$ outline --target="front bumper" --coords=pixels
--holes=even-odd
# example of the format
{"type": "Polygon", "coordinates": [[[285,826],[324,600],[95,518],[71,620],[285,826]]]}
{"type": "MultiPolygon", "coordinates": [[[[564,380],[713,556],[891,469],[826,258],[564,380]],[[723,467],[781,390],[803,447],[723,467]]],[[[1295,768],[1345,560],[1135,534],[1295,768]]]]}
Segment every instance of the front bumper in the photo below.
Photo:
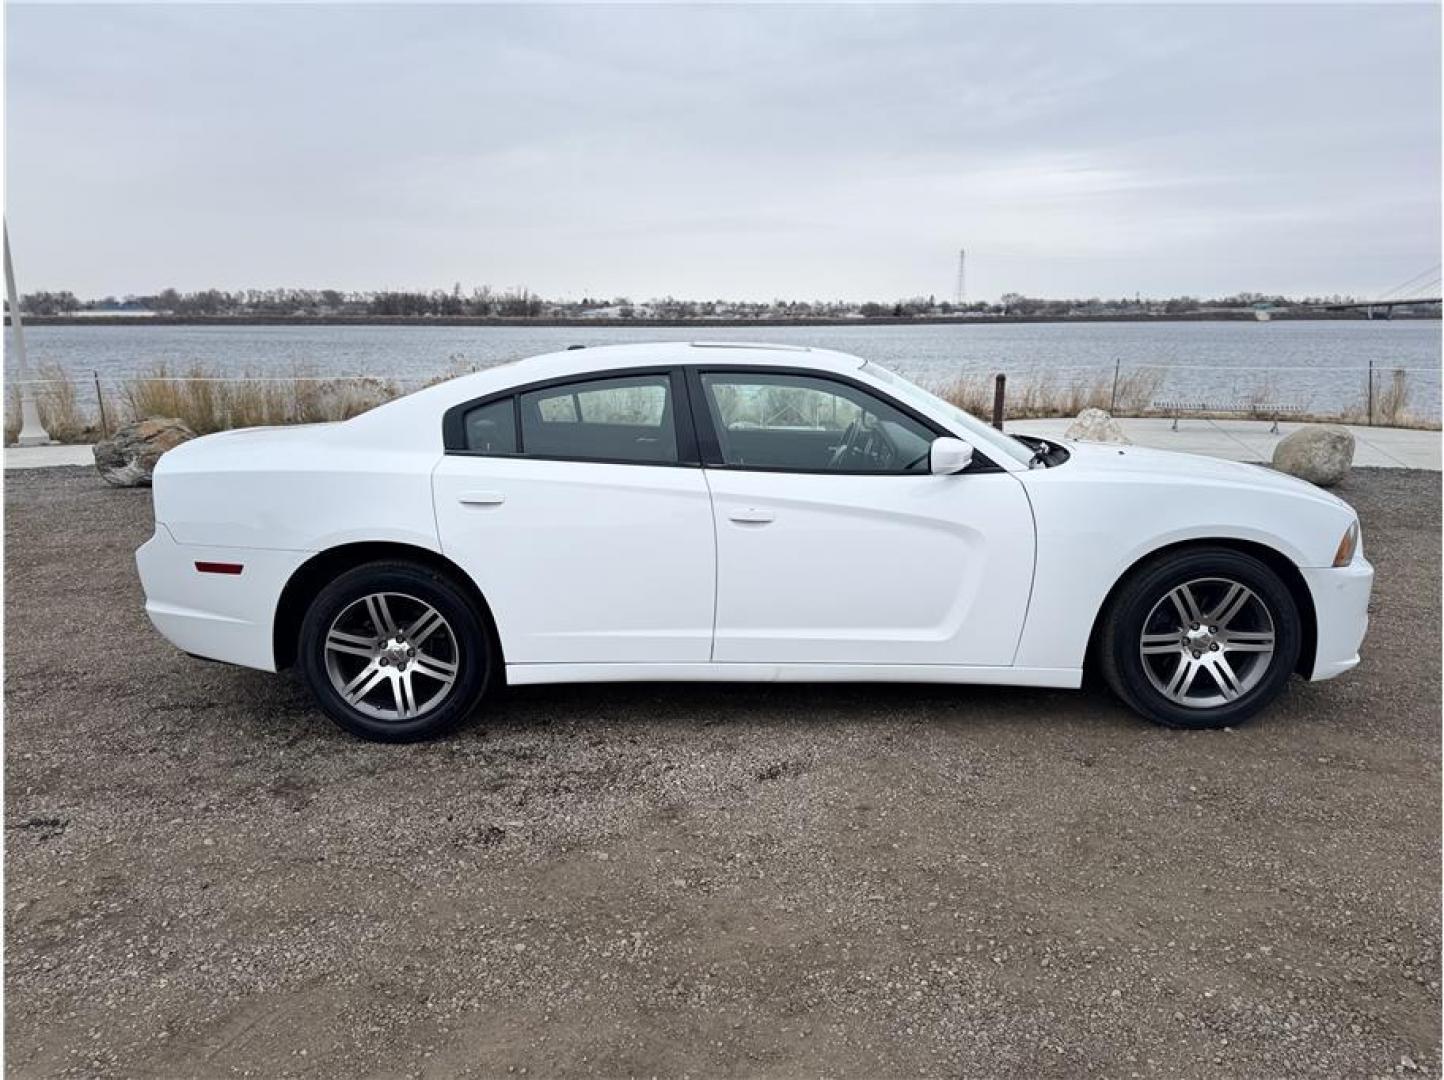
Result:
{"type": "Polygon", "coordinates": [[[1374,575],[1373,566],[1360,553],[1348,566],[1333,568],[1304,568],[1301,572],[1312,596],[1316,616],[1317,638],[1313,670],[1307,675],[1313,682],[1330,679],[1351,669],[1360,662],[1359,649],[1368,627],[1368,610],[1374,575]]]}
{"type": "Polygon", "coordinates": [[[308,556],[305,552],[179,544],[163,524],[157,524],[154,536],[136,551],[136,562],[146,599],[146,611],[153,625],[171,644],[192,655],[269,671],[275,671],[273,628],[277,602],[286,583],[308,556]],[[237,563],[244,567],[238,575],[198,572],[197,562],[237,563]]]}

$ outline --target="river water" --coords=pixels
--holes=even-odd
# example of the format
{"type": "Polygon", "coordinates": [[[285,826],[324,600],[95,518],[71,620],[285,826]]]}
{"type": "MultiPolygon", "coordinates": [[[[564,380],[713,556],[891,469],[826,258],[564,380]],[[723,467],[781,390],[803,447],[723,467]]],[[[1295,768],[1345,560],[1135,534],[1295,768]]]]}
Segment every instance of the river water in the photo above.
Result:
{"type": "Polygon", "coordinates": [[[216,375],[370,375],[408,384],[454,369],[489,365],[579,344],[593,345],[672,340],[752,340],[837,349],[875,360],[926,384],[940,385],[960,376],[1006,372],[1012,380],[1045,378],[1054,385],[1090,384],[1112,376],[1116,362],[1124,374],[1141,369],[1158,370],[1158,400],[1212,402],[1268,399],[1320,412],[1358,408],[1365,399],[1370,361],[1380,386],[1396,367],[1408,371],[1409,410],[1420,417],[1440,417],[1441,324],[1434,320],[1283,320],[1268,322],[1203,322],[809,326],[685,327],[165,326],[34,326],[25,330],[32,364],[55,361],[79,379],[97,371],[107,384],[165,363],[175,374],[197,365],[216,375]]]}

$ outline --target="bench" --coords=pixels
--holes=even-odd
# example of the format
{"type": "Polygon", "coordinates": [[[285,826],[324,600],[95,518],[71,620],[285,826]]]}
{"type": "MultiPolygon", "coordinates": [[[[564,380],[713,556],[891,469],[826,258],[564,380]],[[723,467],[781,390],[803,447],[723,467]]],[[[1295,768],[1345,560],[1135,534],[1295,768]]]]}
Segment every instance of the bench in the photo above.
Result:
{"type": "Polygon", "coordinates": [[[1172,430],[1177,431],[1179,418],[1184,414],[1227,414],[1241,416],[1252,419],[1269,419],[1272,423],[1270,433],[1279,434],[1278,422],[1280,417],[1305,413],[1305,406],[1300,405],[1250,402],[1228,402],[1218,403],[1202,402],[1156,401],[1151,403],[1151,409],[1167,413],[1172,419],[1172,430]]]}

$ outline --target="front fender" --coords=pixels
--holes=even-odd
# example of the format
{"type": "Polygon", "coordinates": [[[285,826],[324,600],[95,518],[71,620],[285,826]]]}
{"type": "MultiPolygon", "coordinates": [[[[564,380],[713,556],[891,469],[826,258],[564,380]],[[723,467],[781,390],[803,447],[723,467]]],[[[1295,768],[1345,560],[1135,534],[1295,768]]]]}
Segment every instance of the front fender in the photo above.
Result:
{"type": "Polygon", "coordinates": [[[1035,470],[1026,483],[1037,527],[1037,557],[1032,600],[1014,663],[1023,667],[1082,667],[1097,614],[1116,583],[1134,565],[1156,551],[1188,541],[1240,541],[1269,548],[1298,568],[1327,567],[1354,515],[1345,504],[1240,484],[1193,483],[1186,475],[1168,479],[1066,477],[1066,465],[1050,476],[1035,470]]]}

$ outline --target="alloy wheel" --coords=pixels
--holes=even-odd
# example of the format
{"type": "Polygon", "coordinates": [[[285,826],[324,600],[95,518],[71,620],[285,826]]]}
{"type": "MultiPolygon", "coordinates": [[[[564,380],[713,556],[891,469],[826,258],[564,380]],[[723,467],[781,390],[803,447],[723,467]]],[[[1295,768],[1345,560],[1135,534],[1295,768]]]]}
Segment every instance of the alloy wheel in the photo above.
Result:
{"type": "Polygon", "coordinates": [[[325,667],[333,689],[348,706],[369,717],[385,721],[412,720],[432,711],[448,699],[456,683],[460,664],[459,644],[453,628],[435,607],[404,592],[375,592],[351,602],[333,621],[325,637],[325,667]]]}
{"type": "Polygon", "coordinates": [[[1273,615],[1258,594],[1242,583],[1223,577],[1197,578],[1172,588],[1157,601],[1144,621],[1139,647],[1144,670],[1152,686],[1174,704],[1193,709],[1212,708],[1238,700],[1261,682],[1272,664],[1277,641],[1273,615]]]}

